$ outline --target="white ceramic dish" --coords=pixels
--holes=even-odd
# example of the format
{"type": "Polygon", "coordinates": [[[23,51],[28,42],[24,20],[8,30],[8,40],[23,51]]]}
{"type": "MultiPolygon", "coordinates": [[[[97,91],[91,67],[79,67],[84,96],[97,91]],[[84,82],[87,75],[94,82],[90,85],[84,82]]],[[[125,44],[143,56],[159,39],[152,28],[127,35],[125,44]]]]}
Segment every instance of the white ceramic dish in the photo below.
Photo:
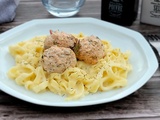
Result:
{"type": "Polygon", "coordinates": [[[137,90],[145,84],[151,77],[157,69],[158,65],[155,55],[149,45],[141,34],[137,32],[106,22],[97,19],[89,18],[64,18],[62,19],[46,19],[36,20],[30,21],[12,29],[0,35],[0,89],[5,92],[15,97],[25,101],[40,105],[65,107],[82,106],[92,105],[110,102],[123,98],[129,95],[137,90]],[[10,55],[8,51],[8,46],[16,43],[20,41],[27,40],[33,37],[40,35],[44,35],[48,34],[50,29],[55,30],[60,29],[58,30],[64,31],[68,33],[77,33],[82,32],[86,35],[91,35],[93,34],[97,36],[102,39],[106,39],[110,41],[114,48],[119,48],[123,51],[130,50],[132,54],[131,55],[130,61],[133,66],[133,71],[129,74],[128,79],[128,85],[125,87],[120,89],[114,90],[107,92],[101,92],[94,94],[88,95],[81,99],[74,101],[64,101],[64,97],[56,95],[50,92],[40,94],[36,94],[31,91],[26,90],[23,86],[17,85],[14,80],[10,80],[7,76],[7,72],[14,64],[14,59],[10,55]]]}

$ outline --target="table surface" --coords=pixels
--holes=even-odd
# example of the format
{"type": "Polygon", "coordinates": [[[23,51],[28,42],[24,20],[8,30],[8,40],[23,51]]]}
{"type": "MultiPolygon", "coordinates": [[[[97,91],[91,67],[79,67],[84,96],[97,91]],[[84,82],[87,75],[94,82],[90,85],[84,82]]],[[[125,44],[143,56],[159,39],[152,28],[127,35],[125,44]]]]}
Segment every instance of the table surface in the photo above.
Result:
{"type": "MultiPolygon", "coordinates": [[[[160,120],[160,70],[158,69],[149,81],[141,88],[134,93],[120,100],[114,102],[92,106],[82,107],[65,108],[61,107],[48,107],[35,105],[15,98],[1,91],[0,92],[0,120],[38,120],[61,119],[71,119],[69,120],[76,119],[110,119],[123,120],[121,119],[130,120],[160,120]]],[[[16,12],[16,17],[14,21],[10,23],[0,24],[0,33],[2,33],[21,24],[34,19],[55,18],[46,11],[42,5],[40,0],[21,0],[16,12]]],[[[80,11],[75,17],[91,17],[95,18],[100,19],[101,13],[101,0],[87,0],[85,4],[80,11]]],[[[136,20],[131,26],[124,26],[130,29],[140,32],[143,34],[153,33],[154,34],[160,34],[160,27],[151,25],[144,24],[140,23],[139,18],[140,20],[139,14],[136,20]]],[[[140,8],[139,11],[140,14],[140,8]]]]}

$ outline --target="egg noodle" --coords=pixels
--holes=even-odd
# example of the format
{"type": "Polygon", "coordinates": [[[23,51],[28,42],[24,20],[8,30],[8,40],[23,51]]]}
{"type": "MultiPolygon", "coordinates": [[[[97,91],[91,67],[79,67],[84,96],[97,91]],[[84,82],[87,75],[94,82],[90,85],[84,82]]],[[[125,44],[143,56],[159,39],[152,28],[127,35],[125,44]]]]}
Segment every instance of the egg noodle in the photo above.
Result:
{"type": "MultiPolygon", "coordinates": [[[[129,51],[122,53],[119,48],[114,49],[111,44],[107,41],[102,41],[105,47],[106,55],[104,59],[100,59],[98,63],[94,65],[88,64],[82,61],[78,61],[76,67],[67,69],[62,73],[48,73],[43,70],[41,63],[42,56],[44,44],[44,40],[47,36],[40,36],[30,39],[32,40],[23,41],[11,46],[9,46],[9,50],[10,54],[14,57],[16,64],[8,72],[9,78],[14,79],[18,85],[24,86],[27,90],[31,90],[37,93],[43,92],[48,90],[54,93],[59,95],[66,96],[66,100],[71,100],[78,99],[90,93],[95,93],[99,91],[106,91],[126,86],[127,84],[127,74],[131,71],[132,67],[129,61],[130,52],[129,51]]],[[[81,38],[86,37],[81,33],[74,37],[81,38]]]]}

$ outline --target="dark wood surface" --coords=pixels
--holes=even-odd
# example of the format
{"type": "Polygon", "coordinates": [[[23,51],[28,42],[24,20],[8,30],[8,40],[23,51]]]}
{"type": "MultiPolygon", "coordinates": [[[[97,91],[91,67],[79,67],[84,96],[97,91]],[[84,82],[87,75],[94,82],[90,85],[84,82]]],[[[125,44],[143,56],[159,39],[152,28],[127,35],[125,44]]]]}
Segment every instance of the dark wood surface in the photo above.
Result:
{"type": "MultiPolygon", "coordinates": [[[[114,102],[98,105],[84,107],[62,108],[64,107],[57,108],[59,107],[50,107],[40,106],[25,102],[21,100],[15,98],[1,91],[0,92],[0,120],[41,120],[60,119],[58,120],[65,119],[101,119],[132,120],[160,120],[160,72],[159,68],[152,77],[144,86],[134,93],[120,100],[114,102]]],[[[9,23],[1,24],[0,27],[0,33],[2,33],[21,24],[34,19],[55,18],[46,11],[42,4],[40,0],[21,0],[16,12],[16,17],[14,21],[9,23]]],[[[75,17],[91,17],[95,18],[100,19],[101,11],[101,0],[87,0],[85,4],[80,11],[75,17]]],[[[152,33],[156,34],[160,34],[160,27],[139,23],[140,16],[138,16],[136,20],[132,26],[126,26],[129,28],[135,30],[144,34],[152,33]]],[[[139,11],[140,14],[140,8],[139,11]]]]}

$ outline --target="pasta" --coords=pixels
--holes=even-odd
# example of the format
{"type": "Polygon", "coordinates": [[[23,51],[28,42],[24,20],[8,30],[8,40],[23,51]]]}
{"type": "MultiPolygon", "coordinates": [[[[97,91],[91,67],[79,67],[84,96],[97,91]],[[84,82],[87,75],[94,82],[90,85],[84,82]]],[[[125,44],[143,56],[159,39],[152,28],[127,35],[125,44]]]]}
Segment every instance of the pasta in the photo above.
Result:
{"type": "MultiPolygon", "coordinates": [[[[15,61],[15,65],[8,71],[8,75],[11,79],[15,80],[18,85],[24,86],[27,90],[31,90],[37,93],[43,92],[48,90],[54,93],[59,95],[66,96],[66,100],[73,100],[81,98],[90,93],[95,93],[99,91],[108,91],[116,88],[125,87],[127,84],[127,77],[128,73],[133,69],[129,61],[130,52],[129,51],[122,53],[119,48],[112,48],[111,44],[107,41],[102,41],[105,47],[106,55],[104,59],[100,59],[98,63],[94,65],[88,64],[82,61],[78,61],[76,67],[72,68],[69,68],[62,73],[48,73],[44,71],[41,64],[42,54],[44,47],[43,43],[46,36],[38,36],[26,41],[20,42],[16,44],[9,47],[10,54],[14,57],[15,61]]],[[[79,38],[86,37],[81,33],[73,36],[79,38]]]]}

